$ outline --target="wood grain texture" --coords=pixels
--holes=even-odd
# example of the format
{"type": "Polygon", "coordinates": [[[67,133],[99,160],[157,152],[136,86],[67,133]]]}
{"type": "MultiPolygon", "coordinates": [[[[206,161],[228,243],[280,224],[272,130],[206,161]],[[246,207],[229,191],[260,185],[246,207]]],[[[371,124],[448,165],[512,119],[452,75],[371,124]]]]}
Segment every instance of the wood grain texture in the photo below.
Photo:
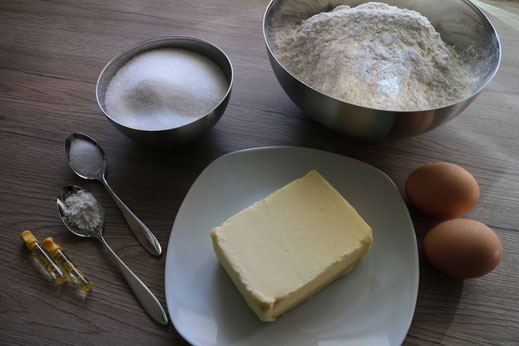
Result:
{"type": "MultiPolygon", "coordinates": [[[[0,238],[2,244],[0,268],[0,345],[49,345],[58,343],[87,345],[152,344],[185,344],[172,325],[162,327],[151,321],[141,309],[118,271],[96,241],[79,239],[66,231],[57,216],[55,198],[58,190],[66,184],[78,184],[92,191],[100,200],[106,211],[106,238],[118,254],[165,304],[164,283],[164,256],[159,259],[149,256],[132,235],[119,211],[99,183],[82,181],[71,172],[65,160],[63,140],[73,131],[92,135],[105,149],[109,158],[108,179],[117,193],[151,229],[166,250],[172,223],[187,191],[198,175],[214,159],[228,152],[251,147],[277,145],[298,145],[327,150],[359,159],[386,172],[402,191],[406,177],[415,168],[431,161],[448,161],[462,165],[476,177],[481,187],[481,201],[465,216],[481,221],[495,230],[503,244],[503,260],[495,271],[483,278],[461,281],[447,278],[433,269],[423,258],[421,243],[426,230],[439,222],[410,208],[420,246],[421,278],[415,315],[405,344],[514,345],[519,341],[519,100],[519,32],[517,27],[490,14],[502,41],[504,54],[500,70],[493,82],[463,114],[441,128],[414,138],[371,143],[349,139],[326,129],[303,115],[290,101],[277,83],[269,65],[262,38],[261,19],[268,0],[240,1],[236,0],[72,1],[2,0],[0,6],[0,238]],[[151,149],[139,146],[116,131],[102,115],[95,101],[95,83],[99,73],[108,60],[124,48],[143,40],[165,35],[190,35],[207,39],[223,48],[234,63],[236,78],[230,104],[221,121],[201,139],[176,149],[151,149]],[[84,299],[69,285],[61,288],[49,283],[19,239],[19,232],[30,228],[40,240],[53,235],[94,282],[94,290],[84,299]]],[[[519,16],[519,4],[507,1],[504,5],[515,16],[519,16]]]]}

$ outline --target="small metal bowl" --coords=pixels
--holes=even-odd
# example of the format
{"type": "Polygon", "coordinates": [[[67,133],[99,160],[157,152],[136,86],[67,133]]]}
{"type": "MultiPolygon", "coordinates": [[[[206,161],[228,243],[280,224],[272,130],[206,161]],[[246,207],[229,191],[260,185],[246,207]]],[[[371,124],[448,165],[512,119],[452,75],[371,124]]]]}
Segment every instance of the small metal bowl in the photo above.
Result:
{"type": "Polygon", "coordinates": [[[499,39],[493,26],[486,16],[468,0],[393,0],[389,1],[377,0],[392,5],[417,11],[427,17],[446,43],[454,46],[457,52],[470,67],[470,72],[475,78],[470,88],[470,95],[456,102],[439,108],[413,111],[399,111],[369,108],[337,99],[322,93],[293,76],[277,59],[275,53],[275,33],[287,26],[295,24],[319,12],[328,11],[341,4],[353,7],[369,1],[361,0],[331,0],[319,1],[297,0],[272,0],[267,7],[263,19],[263,33],[271,66],[281,86],[294,103],[308,115],[318,122],[332,129],[354,137],[366,139],[380,139],[413,136],[427,132],[452,119],[464,110],[490,82],[498,69],[501,56],[501,49],[499,39]]]}
{"type": "Polygon", "coordinates": [[[96,87],[96,97],[99,106],[109,121],[122,133],[136,141],[156,146],[177,146],[193,140],[214,126],[224,112],[230,98],[233,81],[233,68],[230,59],[219,47],[207,41],[198,38],[182,36],[173,36],[171,37],[161,37],[139,43],[127,49],[110,60],[99,76],[96,87]],[[145,130],[130,127],[112,118],[105,108],[105,97],[106,89],[110,81],[120,68],[133,58],[141,53],[160,48],[181,48],[199,53],[209,58],[221,68],[228,82],[228,90],[220,102],[210,111],[196,120],[183,126],[158,130],[145,130]]]}

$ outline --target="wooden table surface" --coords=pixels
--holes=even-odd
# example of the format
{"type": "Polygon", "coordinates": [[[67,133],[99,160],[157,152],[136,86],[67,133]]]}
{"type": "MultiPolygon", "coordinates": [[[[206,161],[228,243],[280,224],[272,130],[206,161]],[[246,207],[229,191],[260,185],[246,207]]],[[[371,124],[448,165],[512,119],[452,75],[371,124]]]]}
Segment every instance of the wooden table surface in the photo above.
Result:
{"type": "Polygon", "coordinates": [[[72,173],[66,162],[63,141],[71,132],[81,132],[91,135],[103,146],[109,158],[108,179],[117,193],[153,231],[165,250],[175,216],[189,187],[208,164],[219,156],[237,150],[261,146],[290,145],[318,148],[359,159],[384,171],[393,179],[401,191],[407,176],[415,167],[434,161],[448,161],[462,165],[474,175],[480,184],[481,198],[476,207],[465,216],[486,223],[497,233],[503,244],[503,258],[497,269],[485,277],[465,281],[449,279],[432,268],[424,259],[421,244],[425,232],[439,221],[410,208],[420,248],[420,285],[414,318],[405,342],[409,344],[500,344],[517,344],[519,337],[519,141],[519,3],[494,2],[487,8],[503,43],[503,58],[498,75],[473,104],[457,118],[432,132],[414,138],[370,143],[348,139],[317,124],[301,113],[280,88],[269,65],[262,37],[261,20],[268,0],[242,1],[235,0],[73,1],[2,0],[0,6],[0,236],[2,247],[0,265],[0,344],[23,345],[79,344],[84,345],[129,344],[185,344],[172,325],[161,327],[147,317],[108,256],[96,241],[80,239],[67,232],[58,217],[55,205],[56,192],[64,185],[78,184],[92,191],[106,210],[106,238],[116,252],[148,286],[165,306],[164,277],[165,255],[158,259],[147,254],[130,232],[121,214],[100,184],[81,180],[72,173]],[[99,110],[95,100],[95,84],[99,73],[108,60],[123,49],[140,41],[164,35],[190,35],[207,39],[223,48],[233,61],[236,76],[233,94],[226,112],[218,124],[200,139],[177,149],[152,149],[136,145],[112,127],[99,110]],[[31,229],[40,240],[52,235],[95,283],[93,291],[84,298],[68,284],[60,288],[51,283],[34,262],[18,236],[24,229],[31,229]]]}

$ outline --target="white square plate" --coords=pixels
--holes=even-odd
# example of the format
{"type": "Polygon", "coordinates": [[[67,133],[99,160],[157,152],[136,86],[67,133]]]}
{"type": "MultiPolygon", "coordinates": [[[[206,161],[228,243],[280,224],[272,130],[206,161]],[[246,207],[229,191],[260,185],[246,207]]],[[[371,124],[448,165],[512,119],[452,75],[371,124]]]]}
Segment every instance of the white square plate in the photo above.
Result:
{"type": "Polygon", "coordinates": [[[399,345],[405,337],[413,316],[417,294],[419,277],[417,244],[413,227],[407,208],[396,186],[384,173],[362,162],[340,155],[312,149],[293,147],[266,147],[235,152],[216,159],[202,172],[189,191],[178,212],[169,241],[166,263],[165,282],[167,303],[172,322],[180,334],[192,344],[203,345],[399,345]],[[220,266],[213,251],[209,231],[231,216],[311,170],[316,169],[348,200],[372,228],[374,241],[371,250],[351,273],[318,292],[315,296],[279,317],[275,322],[261,322],[249,308],[225,272],[220,266]]]}

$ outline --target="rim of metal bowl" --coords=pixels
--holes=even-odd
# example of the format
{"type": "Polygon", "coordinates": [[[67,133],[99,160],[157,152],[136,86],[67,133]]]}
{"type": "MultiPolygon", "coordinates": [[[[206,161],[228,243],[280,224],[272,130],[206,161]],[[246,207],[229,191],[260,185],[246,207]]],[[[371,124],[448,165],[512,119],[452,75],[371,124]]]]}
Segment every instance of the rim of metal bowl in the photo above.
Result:
{"type": "MultiPolygon", "coordinates": [[[[230,94],[234,80],[234,69],[231,61],[228,55],[218,46],[206,40],[197,37],[178,35],[172,36],[163,36],[139,42],[125,49],[116,55],[104,66],[97,79],[96,86],[96,99],[99,107],[106,117],[115,123],[127,129],[153,133],[156,132],[169,131],[191,125],[203,119],[210,114],[215,111],[230,94]],[[191,122],[180,126],[154,130],[136,128],[128,126],[110,116],[101,103],[100,99],[99,86],[101,79],[108,67],[125,55],[146,44],[163,41],[166,42],[176,40],[185,40],[198,42],[211,47],[217,50],[225,57],[230,69],[230,79],[228,88],[226,92],[219,102],[210,110],[191,122]]],[[[140,54],[159,48],[152,48],[139,53],[140,54]]],[[[133,55],[129,61],[138,55],[133,55]]],[[[208,57],[212,61],[214,61],[208,57]]]]}
{"type": "Polygon", "coordinates": [[[450,107],[463,102],[471,98],[481,92],[493,79],[499,68],[502,55],[500,38],[494,26],[487,16],[483,12],[481,9],[469,0],[458,0],[465,3],[479,14],[490,26],[496,37],[498,56],[498,60],[496,65],[489,77],[478,89],[467,96],[455,102],[435,108],[410,110],[399,110],[375,108],[368,107],[333,97],[318,90],[296,77],[280,62],[270,45],[267,37],[266,26],[267,17],[274,4],[281,0],[271,0],[267,6],[263,16],[262,27],[264,41],[269,52],[278,64],[293,78],[320,95],[330,98],[334,100],[352,105],[360,108],[384,112],[395,112],[408,113],[421,112],[434,111],[450,107]]]}

